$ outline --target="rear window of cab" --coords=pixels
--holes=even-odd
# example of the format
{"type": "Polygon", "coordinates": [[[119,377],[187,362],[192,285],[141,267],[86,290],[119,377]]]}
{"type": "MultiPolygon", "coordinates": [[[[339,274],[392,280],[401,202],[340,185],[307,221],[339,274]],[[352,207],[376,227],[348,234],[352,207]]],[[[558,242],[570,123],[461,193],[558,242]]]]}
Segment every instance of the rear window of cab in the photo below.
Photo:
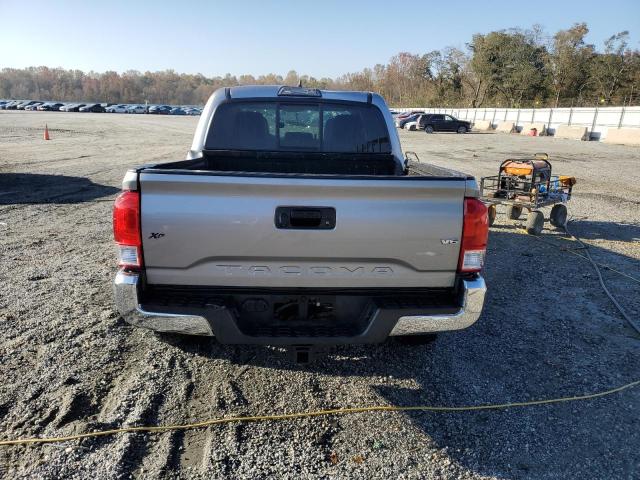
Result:
{"type": "Polygon", "coordinates": [[[224,103],[216,109],[207,137],[205,148],[211,150],[288,151],[330,152],[341,153],[391,153],[390,139],[384,118],[377,107],[370,105],[325,102],[245,101],[224,103]]]}

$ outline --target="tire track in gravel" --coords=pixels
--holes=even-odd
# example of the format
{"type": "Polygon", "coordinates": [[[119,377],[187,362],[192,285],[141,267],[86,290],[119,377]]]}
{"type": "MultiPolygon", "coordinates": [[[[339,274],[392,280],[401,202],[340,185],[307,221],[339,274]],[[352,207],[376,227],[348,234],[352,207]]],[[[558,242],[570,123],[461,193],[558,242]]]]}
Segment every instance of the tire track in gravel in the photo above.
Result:
{"type": "MultiPolygon", "coordinates": [[[[217,373],[212,369],[195,371],[190,373],[190,390],[184,412],[185,416],[191,421],[196,421],[204,419],[229,415],[238,406],[242,408],[247,405],[246,399],[239,388],[233,382],[229,382],[227,375],[217,373]],[[193,379],[197,377],[198,381],[194,383],[193,379]]],[[[220,448],[221,429],[216,427],[209,427],[205,429],[190,430],[182,432],[176,444],[179,454],[174,456],[174,468],[187,471],[206,472],[210,470],[214,461],[215,451],[220,448]]]]}
{"type": "MultiPolygon", "coordinates": [[[[110,428],[123,425],[148,425],[182,423],[216,415],[218,403],[211,401],[225,394],[216,388],[220,381],[211,369],[203,373],[195,369],[192,361],[177,360],[170,348],[162,344],[162,337],[148,332],[135,332],[129,343],[137,352],[133,352],[133,358],[128,356],[120,374],[113,382],[109,393],[103,402],[99,416],[102,428],[110,428]],[[141,342],[139,334],[144,335],[141,342]],[[141,349],[148,353],[142,354],[141,349]]],[[[121,438],[116,437],[108,442],[111,459],[115,455],[114,466],[116,475],[152,476],[156,477],[183,471],[205,472],[209,466],[207,459],[211,457],[211,452],[218,446],[219,430],[214,434],[211,429],[169,432],[155,435],[139,434],[126,434],[121,438]]],[[[235,393],[230,393],[229,404],[233,401],[235,393]]]]}
{"type": "MultiPolygon", "coordinates": [[[[163,424],[172,423],[183,423],[185,418],[184,411],[189,402],[194,385],[190,368],[186,362],[178,360],[171,371],[166,371],[167,381],[167,387],[165,391],[165,398],[163,404],[159,406],[158,417],[163,424]]],[[[170,472],[174,472],[179,464],[177,460],[182,452],[182,438],[185,432],[175,431],[149,437],[151,442],[147,454],[140,463],[143,470],[154,476],[168,475],[170,472]]]]}
{"type": "MultiPolygon", "coordinates": [[[[213,340],[207,339],[198,339],[187,348],[199,351],[204,350],[203,355],[188,356],[189,360],[178,366],[180,374],[171,379],[174,385],[179,386],[179,394],[170,399],[170,404],[175,407],[169,414],[163,413],[164,422],[172,421],[181,423],[248,413],[249,402],[238,379],[248,370],[247,366],[215,361],[216,365],[211,365],[210,355],[222,347],[213,340]]],[[[161,441],[165,445],[162,453],[158,453],[159,458],[164,456],[163,471],[185,473],[189,476],[195,474],[206,474],[216,470],[222,475],[230,474],[239,466],[240,461],[247,449],[246,425],[231,424],[206,428],[174,432],[167,435],[168,441],[161,441]]],[[[149,464],[159,463],[159,459],[150,459],[149,464]]],[[[177,339],[180,344],[186,339],[177,339]]],[[[165,341],[166,336],[160,336],[165,341]]]]}
{"type": "MultiPolygon", "coordinates": [[[[149,350],[142,350],[139,342],[130,337],[126,340],[131,346],[130,354],[126,358],[120,374],[112,383],[110,391],[102,404],[98,417],[101,428],[109,428],[125,426],[152,425],[158,423],[160,416],[159,412],[166,401],[172,385],[172,376],[167,374],[175,369],[175,359],[160,357],[149,350]]],[[[127,476],[144,466],[146,458],[155,451],[147,433],[131,433],[103,439],[97,439],[96,443],[108,445],[113,459],[113,470],[117,476],[127,476]]]]}

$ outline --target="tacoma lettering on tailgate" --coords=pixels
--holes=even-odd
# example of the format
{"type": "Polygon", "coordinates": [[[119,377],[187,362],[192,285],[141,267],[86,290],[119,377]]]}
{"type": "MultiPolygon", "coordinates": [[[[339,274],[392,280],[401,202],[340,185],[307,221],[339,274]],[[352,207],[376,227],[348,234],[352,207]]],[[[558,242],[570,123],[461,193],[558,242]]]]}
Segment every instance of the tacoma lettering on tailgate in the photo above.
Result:
{"type": "Polygon", "coordinates": [[[363,276],[367,275],[386,276],[392,276],[394,272],[392,268],[387,266],[305,266],[288,265],[273,267],[262,265],[220,264],[215,264],[216,268],[224,271],[225,275],[230,276],[269,276],[273,275],[286,276],[314,275],[319,276],[363,276]]]}

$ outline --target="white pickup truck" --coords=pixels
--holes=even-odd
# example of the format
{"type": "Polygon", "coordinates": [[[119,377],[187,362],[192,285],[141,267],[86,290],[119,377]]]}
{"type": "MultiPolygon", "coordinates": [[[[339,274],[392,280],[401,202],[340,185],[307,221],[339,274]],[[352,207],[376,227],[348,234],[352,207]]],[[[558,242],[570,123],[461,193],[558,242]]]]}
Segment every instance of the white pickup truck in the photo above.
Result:
{"type": "Polygon", "coordinates": [[[336,92],[297,87],[247,86],[217,89],[205,106],[186,160],[144,166],[127,171],[113,211],[114,229],[120,265],[115,280],[115,300],[120,314],[128,323],[160,331],[215,336],[222,343],[306,345],[382,342],[390,335],[422,335],[465,328],[474,323],[481,313],[486,287],[481,275],[488,234],[487,208],[478,198],[478,185],[473,177],[405,159],[388,107],[380,95],[364,92],[336,92]]]}

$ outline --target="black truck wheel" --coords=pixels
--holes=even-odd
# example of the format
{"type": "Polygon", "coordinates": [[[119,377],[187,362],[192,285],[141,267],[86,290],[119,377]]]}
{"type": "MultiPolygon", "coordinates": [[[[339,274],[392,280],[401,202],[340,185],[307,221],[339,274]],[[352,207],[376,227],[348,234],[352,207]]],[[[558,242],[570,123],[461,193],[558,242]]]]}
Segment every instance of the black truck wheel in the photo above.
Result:
{"type": "Polygon", "coordinates": [[[565,205],[561,204],[557,204],[553,206],[550,215],[550,222],[554,227],[561,228],[565,226],[567,221],[567,209],[565,205]]]}
{"type": "Polygon", "coordinates": [[[460,134],[465,134],[467,131],[467,127],[463,126],[459,126],[457,130],[457,133],[460,134]]]}
{"type": "Polygon", "coordinates": [[[434,130],[433,126],[429,125],[428,124],[425,128],[425,133],[430,134],[431,134],[435,131],[434,130]]]}
{"type": "Polygon", "coordinates": [[[508,204],[506,213],[508,218],[512,220],[516,220],[520,218],[523,209],[522,206],[516,205],[509,205],[508,204]]]}
{"type": "Polygon", "coordinates": [[[540,235],[543,229],[544,225],[544,214],[540,211],[532,211],[528,213],[527,221],[526,230],[528,234],[535,235],[540,235]]]}

